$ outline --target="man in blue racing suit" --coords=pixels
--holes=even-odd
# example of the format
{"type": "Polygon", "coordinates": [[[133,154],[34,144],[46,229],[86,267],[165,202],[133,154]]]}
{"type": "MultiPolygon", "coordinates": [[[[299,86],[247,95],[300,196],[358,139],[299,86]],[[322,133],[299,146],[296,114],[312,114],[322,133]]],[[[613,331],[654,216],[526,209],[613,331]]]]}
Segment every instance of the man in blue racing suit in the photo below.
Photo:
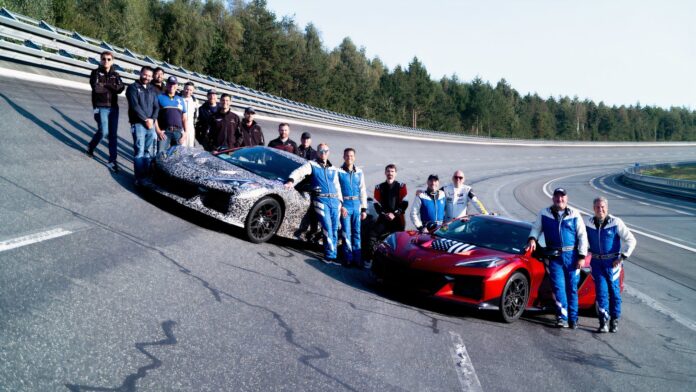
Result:
{"type": "Polygon", "coordinates": [[[620,275],[623,261],[630,257],[636,245],[636,239],[621,219],[608,214],[608,200],[603,197],[598,197],[593,202],[594,216],[587,217],[585,222],[590,251],[592,255],[591,266],[596,292],[596,307],[600,325],[597,332],[601,333],[618,331],[618,322],[621,312],[620,275]],[[606,325],[609,320],[611,325],[606,325]]]}
{"type": "Polygon", "coordinates": [[[541,210],[531,230],[526,250],[533,252],[537,246],[537,241],[543,231],[547,248],[558,250],[561,255],[550,259],[548,268],[555,298],[557,322],[557,327],[576,329],[578,316],[578,295],[577,291],[581,265],[586,256],[588,247],[586,229],[582,218],[578,211],[567,205],[568,198],[566,190],[562,188],[555,188],[553,195],[553,206],[541,210]]]}
{"type": "Polygon", "coordinates": [[[338,168],[332,166],[329,160],[329,145],[320,143],[317,150],[317,159],[304,164],[290,173],[289,178],[285,185],[288,190],[308,176],[311,176],[311,187],[317,191],[312,197],[312,202],[322,227],[325,259],[329,262],[335,262],[337,257],[337,235],[339,220],[339,213],[343,203],[343,197],[339,180],[338,168]]]}
{"type": "Polygon", "coordinates": [[[355,150],[347,147],[344,151],[344,164],[339,170],[339,180],[343,197],[343,207],[341,210],[341,233],[343,240],[342,252],[344,265],[348,267],[352,265],[360,267],[362,263],[361,254],[361,221],[367,217],[367,198],[364,174],[362,170],[354,165],[355,159],[355,150]]]}
{"type": "Polygon", "coordinates": [[[419,231],[425,230],[429,224],[439,226],[444,222],[446,199],[445,192],[439,189],[439,176],[432,174],[427,178],[427,189],[416,193],[412,210],[411,217],[414,224],[419,231]]]}

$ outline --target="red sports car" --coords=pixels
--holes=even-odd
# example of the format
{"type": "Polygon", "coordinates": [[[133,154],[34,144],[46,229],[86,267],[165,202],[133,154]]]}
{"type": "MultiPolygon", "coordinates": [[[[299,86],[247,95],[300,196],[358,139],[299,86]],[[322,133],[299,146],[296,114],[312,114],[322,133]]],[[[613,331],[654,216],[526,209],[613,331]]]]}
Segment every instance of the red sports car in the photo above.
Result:
{"type": "MultiPolygon", "coordinates": [[[[541,247],[534,255],[524,251],[531,228],[531,223],[496,216],[476,215],[454,220],[442,226],[436,232],[423,234],[413,231],[398,232],[390,235],[375,250],[372,268],[374,274],[378,279],[399,284],[403,288],[416,290],[430,296],[473,306],[477,308],[498,310],[504,322],[515,322],[525,310],[542,310],[553,309],[554,303],[550,282],[544,261],[553,253],[541,247]]],[[[595,289],[589,266],[589,255],[582,268],[578,292],[580,309],[593,308],[595,299],[595,289]]],[[[623,268],[619,282],[623,291],[623,268]]],[[[539,241],[543,246],[543,238],[539,241]]]]}

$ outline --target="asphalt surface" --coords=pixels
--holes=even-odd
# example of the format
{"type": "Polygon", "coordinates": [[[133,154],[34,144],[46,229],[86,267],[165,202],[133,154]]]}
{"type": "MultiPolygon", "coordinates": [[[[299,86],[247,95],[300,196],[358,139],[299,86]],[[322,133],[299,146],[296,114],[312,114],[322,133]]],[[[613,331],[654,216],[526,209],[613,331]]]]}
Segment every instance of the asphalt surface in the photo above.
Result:
{"type": "MultiPolygon", "coordinates": [[[[695,258],[696,230],[695,203],[656,197],[622,186],[614,177],[621,168],[635,163],[696,160],[695,147],[639,148],[514,147],[416,142],[293,126],[293,139],[305,130],[312,131],[314,143],[329,142],[334,162],[339,162],[343,147],[354,147],[370,187],[381,181],[386,163],[397,163],[399,179],[407,182],[411,197],[431,172],[445,180],[459,167],[488,208],[501,214],[529,220],[550,201],[541,188],[568,187],[571,204],[589,210],[596,194],[609,197],[610,211],[622,217],[631,227],[683,247],[637,234],[639,245],[627,268],[622,322],[619,334],[595,334],[597,319],[583,313],[578,331],[553,329],[551,315],[527,314],[515,324],[500,324],[493,314],[467,310],[381,289],[362,271],[322,263],[316,250],[290,240],[254,245],[244,240],[242,232],[157,198],[137,193],[132,185],[131,137],[128,131],[125,100],[121,105],[119,153],[124,172],[112,175],[106,167],[106,146],[101,145],[95,160],[82,154],[95,129],[88,93],[0,77],[0,242],[60,228],[70,234],[0,252],[0,390],[242,391],[289,390],[466,390],[467,385],[487,391],[522,390],[693,390],[696,385],[695,258]],[[463,343],[475,375],[463,371],[456,343],[463,343]]],[[[276,123],[261,122],[268,140],[275,137],[276,123]]]]}

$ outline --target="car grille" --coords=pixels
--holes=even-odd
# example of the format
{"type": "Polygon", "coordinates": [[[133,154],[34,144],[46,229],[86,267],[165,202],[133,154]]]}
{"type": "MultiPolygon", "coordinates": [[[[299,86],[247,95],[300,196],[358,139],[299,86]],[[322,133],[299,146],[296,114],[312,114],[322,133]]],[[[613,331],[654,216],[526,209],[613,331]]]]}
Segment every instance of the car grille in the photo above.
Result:
{"type": "Polygon", "coordinates": [[[379,252],[375,253],[372,268],[373,272],[382,278],[398,283],[406,289],[415,290],[427,295],[433,295],[438,292],[441,288],[447,284],[447,281],[442,274],[418,270],[410,269],[407,263],[395,260],[379,252]]]}
{"type": "Polygon", "coordinates": [[[456,276],[454,282],[453,295],[460,296],[476,300],[480,300],[483,295],[483,278],[478,276],[456,276]]]}

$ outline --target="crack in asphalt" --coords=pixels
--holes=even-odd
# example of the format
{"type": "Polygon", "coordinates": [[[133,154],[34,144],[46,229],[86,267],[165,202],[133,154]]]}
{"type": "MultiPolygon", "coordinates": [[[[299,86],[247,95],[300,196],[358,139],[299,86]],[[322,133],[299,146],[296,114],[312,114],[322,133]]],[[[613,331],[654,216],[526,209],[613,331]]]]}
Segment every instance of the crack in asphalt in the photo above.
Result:
{"type": "Polygon", "coordinates": [[[71,392],[93,391],[105,391],[128,392],[137,391],[136,383],[145,377],[149,371],[159,368],[162,364],[161,360],[146,350],[145,348],[149,346],[160,346],[173,345],[177,344],[177,340],[172,328],[176,325],[176,321],[168,320],[160,324],[165,335],[165,339],[152,342],[141,342],[135,343],[135,348],[149,358],[151,362],[147,365],[138,368],[137,372],[129,374],[118,387],[112,388],[73,384],[64,384],[71,392]]]}

